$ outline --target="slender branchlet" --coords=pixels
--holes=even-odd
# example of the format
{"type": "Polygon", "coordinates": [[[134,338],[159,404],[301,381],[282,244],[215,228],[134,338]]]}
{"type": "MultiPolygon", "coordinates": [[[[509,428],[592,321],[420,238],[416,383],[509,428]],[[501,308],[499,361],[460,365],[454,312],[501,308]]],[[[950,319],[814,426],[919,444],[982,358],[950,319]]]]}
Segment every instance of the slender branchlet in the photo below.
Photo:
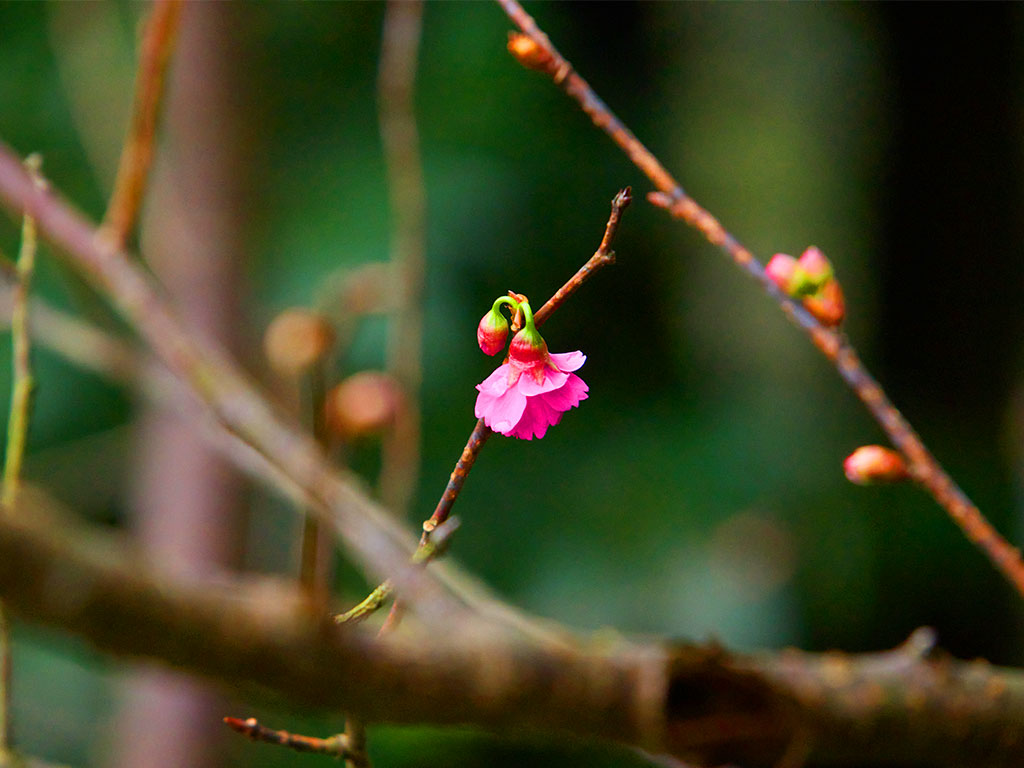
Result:
{"type": "MultiPolygon", "coordinates": [[[[269,728],[261,724],[254,718],[241,719],[232,717],[226,717],[222,720],[234,731],[254,741],[283,746],[296,751],[340,758],[350,763],[355,757],[355,752],[350,748],[348,739],[343,735],[337,735],[326,739],[306,736],[269,728]]],[[[361,767],[367,763],[359,763],[361,767]]]]}
{"type": "MultiPolygon", "coordinates": [[[[4,468],[0,493],[0,514],[10,511],[16,503],[21,483],[21,472],[27,441],[35,383],[31,363],[31,339],[29,327],[29,299],[37,249],[36,223],[26,211],[23,215],[20,247],[15,266],[16,281],[12,299],[11,325],[13,354],[12,365],[12,390],[9,415],[4,468]]],[[[14,759],[11,750],[11,698],[12,664],[10,625],[4,607],[0,603],[0,765],[14,759]]],[[[40,174],[41,158],[34,154],[24,162],[37,187],[43,188],[45,184],[40,174]]]]}
{"type": "Polygon", "coordinates": [[[164,89],[166,71],[173,49],[184,0],[154,0],[142,37],[136,77],[133,111],[126,138],[123,144],[113,191],[104,218],[102,232],[118,250],[124,248],[136,225],[144,196],[153,157],[156,131],[164,89]]]}

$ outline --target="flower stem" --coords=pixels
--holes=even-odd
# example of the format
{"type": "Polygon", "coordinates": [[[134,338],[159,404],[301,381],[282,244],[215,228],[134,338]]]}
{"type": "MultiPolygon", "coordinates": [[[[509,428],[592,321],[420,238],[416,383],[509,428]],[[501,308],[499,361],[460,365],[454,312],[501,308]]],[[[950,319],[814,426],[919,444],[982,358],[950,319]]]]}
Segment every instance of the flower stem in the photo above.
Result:
{"type": "Polygon", "coordinates": [[[502,296],[495,300],[492,306],[492,312],[498,311],[501,305],[509,305],[516,309],[519,307],[519,303],[508,296],[502,296]]]}

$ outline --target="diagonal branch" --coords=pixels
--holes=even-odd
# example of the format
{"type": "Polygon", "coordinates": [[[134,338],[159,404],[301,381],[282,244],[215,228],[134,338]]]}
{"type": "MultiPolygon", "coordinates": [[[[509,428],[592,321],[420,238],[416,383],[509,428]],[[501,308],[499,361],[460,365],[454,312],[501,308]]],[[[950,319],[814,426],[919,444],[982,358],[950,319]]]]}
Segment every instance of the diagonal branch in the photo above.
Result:
{"type": "Polygon", "coordinates": [[[648,194],[649,201],[697,230],[759,284],[779,305],[788,318],[808,334],[812,342],[832,364],[907,460],[914,480],[931,495],[970,539],[1024,598],[1024,562],[1019,551],[998,532],[945,471],[917,434],[866,369],[845,335],[825,327],[797,302],[784,295],[768,277],[759,261],[710,213],[689,196],[655,156],[604,103],[554,46],[532,18],[516,0],[496,0],[531,43],[527,57],[520,51],[518,56],[523,63],[546,73],[591,119],[594,125],[606,133],[659,190],[648,194]]]}
{"type": "Polygon", "coordinates": [[[310,438],[270,407],[253,384],[218,346],[189,331],[171,309],[160,291],[134,259],[125,258],[79,214],[49,191],[37,190],[14,153],[0,143],[0,199],[10,210],[26,212],[35,219],[41,233],[68,255],[70,262],[103,290],[163,363],[190,388],[217,416],[226,429],[236,434],[306,493],[367,571],[386,578],[404,574],[405,588],[419,592],[420,607],[439,611],[446,602],[431,579],[405,566],[412,543],[397,524],[331,467],[318,447],[310,438]]]}

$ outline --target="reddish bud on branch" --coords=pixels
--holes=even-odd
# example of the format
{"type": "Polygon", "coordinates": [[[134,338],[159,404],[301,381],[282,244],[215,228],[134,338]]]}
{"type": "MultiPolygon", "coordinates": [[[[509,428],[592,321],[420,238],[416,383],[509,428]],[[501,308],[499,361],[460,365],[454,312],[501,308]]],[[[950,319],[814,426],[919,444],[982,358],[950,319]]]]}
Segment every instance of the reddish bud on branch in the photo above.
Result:
{"type": "Polygon", "coordinates": [[[816,295],[808,297],[803,300],[803,305],[819,322],[828,327],[835,327],[841,324],[845,316],[845,302],[842,290],[837,280],[831,279],[816,295]]]}
{"type": "Polygon", "coordinates": [[[835,279],[832,264],[817,247],[811,246],[797,259],[786,254],[776,254],[765,267],[765,272],[769,279],[778,286],[781,291],[792,298],[801,299],[805,309],[826,327],[837,327],[845,318],[845,301],[839,282],[835,279]]]}
{"type": "Polygon", "coordinates": [[[503,350],[508,339],[509,327],[508,322],[498,308],[493,308],[481,319],[477,329],[477,339],[479,347],[485,354],[492,356],[503,350]]]}
{"type": "Polygon", "coordinates": [[[833,267],[830,262],[820,249],[815,246],[810,246],[801,255],[798,263],[815,289],[820,288],[833,279],[834,275],[833,267]]]}
{"type": "Polygon", "coordinates": [[[348,377],[329,391],[325,400],[325,422],[331,433],[347,441],[378,433],[391,426],[404,402],[400,386],[393,377],[383,372],[363,371],[348,377]]]}
{"type": "Polygon", "coordinates": [[[804,286],[808,284],[808,277],[796,258],[786,254],[776,253],[765,267],[766,274],[786,295],[795,297],[802,293],[804,286]]]}
{"type": "Polygon", "coordinates": [[[908,469],[902,456],[894,450],[878,445],[870,445],[857,448],[844,462],[844,469],[847,479],[858,485],[865,485],[901,482],[909,477],[908,469]]]}
{"type": "Polygon", "coordinates": [[[329,321],[321,315],[303,308],[293,308],[281,312],[269,325],[264,337],[264,351],[270,365],[278,374],[294,376],[302,373],[321,360],[329,353],[335,341],[335,333],[329,321]]]}
{"type": "Polygon", "coordinates": [[[554,60],[551,53],[527,35],[510,31],[507,49],[519,63],[527,68],[551,74],[554,66],[554,60]]]}

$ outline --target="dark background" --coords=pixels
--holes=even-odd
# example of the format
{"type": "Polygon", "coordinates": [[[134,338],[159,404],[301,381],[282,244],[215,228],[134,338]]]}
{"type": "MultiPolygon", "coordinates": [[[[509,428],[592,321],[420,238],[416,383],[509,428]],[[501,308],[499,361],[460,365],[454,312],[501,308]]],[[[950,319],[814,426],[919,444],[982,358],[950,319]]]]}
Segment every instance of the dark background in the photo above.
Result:
{"type": "MultiPolygon", "coordinates": [[[[854,447],[883,437],[838,377],[768,299],[697,235],[642,201],[649,184],[549,81],[519,67],[503,49],[509,23],[496,4],[442,3],[427,5],[417,103],[429,207],[422,479],[410,520],[428,515],[473,424],[473,387],[493,365],[476,350],[473,327],[494,298],[511,287],[540,303],[585,261],[599,241],[611,196],[628,183],[637,194],[616,241],[618,264],[589,283],[544,329],[552,351],[584,350],[591,397],[538,443],[492,438],[457,505],[462,520],[453,555],[515,603],[573,625],[723,642],[735,648],[875,649],[893,646],[923,623],[937,628],[942,646],[961,656],[1022,663],[1019,600],[931,500],[912,488],[857,488],[844,481],[840,462],[854,447]]],[[[818,244],[832,259],[847,296],[849,334],[873,372],[953,476],[1002,532],[1020,539],[1024,391],[1020,375],[1024,313],[1024,97],[1021,5],[539,3],[528,8],[566,57],[695,197],[761,258],[818,244]]],[[[236,319],[247,366],[263,377],[257,342],[268,319],[285,306],[323,301],[333,273],[387,257],[389,215],[374,93],[382,4],[232,5],[230,58],[240,186],[234,210],[245,226],[244,314],[236,319]]],[[[130,102],[134,37],[142,5],[0,4],[0,136],[22,153],[40,151],[53,183],[95,219],[102,215],[130,102]]],[[[41,351],[28,476],[97,521],[120,528],[132,472],[133,397],[41,351]]],[[[15,719],[20,743],[41,756],[81,766],[106,763],[116,665],[63,638],[26,627],[17,632],[15,719]]],[[[476,734],[413,729],[373,729],[371,755],[382,765],[627,764],[633,757],[546,744],[509,746],[476,734]]],[[[246,567],[268,571],[289,569],[296,523],[285,506],[258,490],[250,494],[246,567]]],[[[54,303],[96,316],[98,303],[45,254],[38,289],[54,303]]],[[[296,764],[309,759],[227,738],[223,765],[296,764]]],[[[380,365],[384,323],[363,325],[343,372],[380,365]]],[[[329,734],[339,722],[278,708],[260,715],[290,730],[329,734]]],[[[337,589],[342,602],[355,600],[365,585],[343,568],[337,589]]],[[[17,224],[2,221],[0,249],[16,252],[17,224]]],[[[372,447],[356,458],[372,474],[372,447]]]]}

